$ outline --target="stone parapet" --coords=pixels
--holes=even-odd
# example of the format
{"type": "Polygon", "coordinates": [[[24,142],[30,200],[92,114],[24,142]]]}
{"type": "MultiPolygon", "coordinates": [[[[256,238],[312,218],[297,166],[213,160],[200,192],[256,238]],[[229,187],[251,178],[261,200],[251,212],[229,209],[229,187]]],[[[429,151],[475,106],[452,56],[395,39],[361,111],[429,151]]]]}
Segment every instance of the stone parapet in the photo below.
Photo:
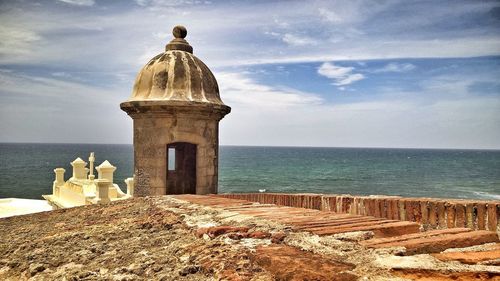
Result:
{"type": "Polygon", "coordinates": [[[310,194],[306,193],[298,194],[274,193],[233,193],[231,194],[219,194],[214,196],[252,201],[261,203],[321,210],[339,213],[344,213],[378,217],[394,220],[405,220],[420,223],[424,229],[440,229],[460,227],[465,227],[478,230],[488,230],[500,232],[500,200],[476,200],[429,198],[408,198],[396,196],[364,196],[321,194],[310,194]]]}

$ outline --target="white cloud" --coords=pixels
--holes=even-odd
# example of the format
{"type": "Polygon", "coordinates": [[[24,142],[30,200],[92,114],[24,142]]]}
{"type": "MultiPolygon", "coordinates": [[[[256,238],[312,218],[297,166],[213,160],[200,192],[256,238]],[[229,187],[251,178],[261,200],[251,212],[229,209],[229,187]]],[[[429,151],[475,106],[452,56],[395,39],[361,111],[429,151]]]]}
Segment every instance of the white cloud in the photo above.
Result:
{"type": "Polygon", "coordinates": [[[65,72],[54,72],[50,74],[55,77],[65,78],[69,78],[72,77],[69,73],[65,72]]]}
{"type": "Polygon", "coordinates": [[[397,63],[391,62],[393,63],[389,63],[382,68],[378,69],[372,72],[378,73],[385,72],[400,72],[400,73],[404,72],[408,72],[415,69],[417,67],[416,66],[410,63],[397,63]]]}
{"type": "Polygon", "coordinates": [[[4,142],[33,141],[37,142],[108,143],[130,143],[131,129],[132,124],[125,113],[120,110],[119,103],[126,100],[129,89],[104,89],[80,83],[64,81],[66,74],[57,74],[52,78],[0,71],[0,91],[1,95],[0,110],[0,132],[1,130],[0,141],[4,142]]]}
{"type": "Polygon", "coordinates": [[[357,73],[356,74],[352,74],[342,79],[338,80],[338,82],[333,84],[341,86],[344,85],[348,85],[354,82],[359,81],[363,79],[364,79],[364,75],[357,73]]]}
{"type": "Polygon", "coordinates": [[[300,106],[305,106],[318,104],[322,103],[322,99],[316,95],[282,87],[274,87],[261,84],[241,73],[227,72],[216,73],[216,75],[224,101],[229,104],[235,105],[244,109],[248,107],[269,108],[274,110],[300,106]]]}
{"type": "Polygon", "coordinates": [[[310,62],[339,61],[353,61],[368,60],[418,58],[464,58],[486,56],[496,56],[500,55],[500,37],[485,36],[484,37],[451,39],[429,40],[412,40],[390,41],[375,39],[359,39],[356,44],[351,45],[352,42],[344,42],[341,44],[335,44],[335,49],[330,45],[317,44],[317,48],[301,48],[295,49],[289,52],[281,52],[273,55],[265,54],[258,56],[247,57],[240,55],[230,62],[223,57],[214,61],[219,65],[249,65],[310,62]]]}
{"type": "Polygon", "coordinates": [[[151,1],[149,0],[135,0],[136,4],[140,6],[145,6],[151,1]]]}
{"type": "Polygon", "coordinates": [[[326,20],[330,22],[338,23],[342,21],[342,20],[337,13],[334,12],[324,8],[320,8],[318,9],[320,16],[321,16],[326,20]]]}
{"type": "Polygon", "coordinates": [[[348,85],[354,82],[359,81],[365,78],[363,74],[357,73],[353,73],[354,69],[353,67],[344,67],[335,65],[329,62],[325,62],[318,68],[317,72],[321,75],[334,80],[334,85],[339,86],[343,86],[348,85]]]}
{"type": "Polygon", "coordinates": [[[77,75],[74,75],[74,74],[62,71],[58,71],[56,72],[52,72],[51,75],[56,78],[54,79],[63,82],[74,81],[83,82],[81,83],[87,82],[88,84],[88,81],[86,81],[77,75]]]}
{"type": "MultiPolygon", "coordinates": [[[[344,104],[327,102],[317,95],[284,87],[265,85],[241,72],[218,72],[214,74],[218,80],[222,98],[226,104],[232,107],[232,112],[221,121],[221,144],[337,146],[413,147],[499,148],[500,101],[495,97],[480,97],[468,95],[465,91],[475,78],[466,81],[459,77],[436,77],[422,84],[422,92],[409,95],[391,93],[376,100],[365,100],[344,104]],[[456,84],[457,80],[463,80],[463,84],[456,84]],[[434,96],[433,100],[422,96],[434,96]]],[[[83,84],[42,77],[33,77],[0,70],[0,90],[2,98],[0,105],[0,129],[3,133],[0,141],[85,142],[101,142],[122,143],[131,141],[131,119],[119,109],[118,104],[126,99],[130,88],[105,90],[83,84]],[[68,128],[80,128],[71,134],[67,134],[68,128]],[[78,132],[93,132],[83,134],[78,132]]]]}
{"type": "Polygon", "coordinates": [[[95,2],[94,0],[59,0],[57,1],[63,2],[69,4],[80,6],[92,6],[96,3],[95,2]]]}
{"type": "Polygon", "coordinates": [[[281,39],[283,42],[290,46],[314,46],[318,44],[319,43],[316,39],[306,36],[302,35],[298,35],[290,33],[285,33],[283,34],[279,32],[273,31],[265,31],[264,34],[267,35],[277,38],[281,39]]]}
{"type": "Polygon", "coordinates": [[[396,2],[383,2],[385,1],[371,2],[367,3],[363,1],[344,1],[340,3],[339,2],[329,1],[331,3],[323,3],[319,8],[317,4],[308,6],[314,16],[330,27],[339,27],[337,26],[345,27],[354,26],[364,22],[374,15],[377,15],[379,12],[389,10],[396,2]]]}
{"type": "Polygon", "coordinates": [[[342,22],[342,18],[334,11],[324,8],[319,8],[318,11],[321,17],[323,17],[323,19],[329,22],[336,23],[340,23],[342,22]]]}
{"type": "Polygon", "coordinates": [[[154,38],[167,41],[172,35],[172,33],[170,32],[165,31],[162,31],[158,32],[154,32],[151,34],[155,37],[154,38]]]}
{"type": "MultiPolygon", "coordinates": [[[[387,12],[392,6],[388,4],[379,5],[375,8],[365,8],[362,2],[350,1],[340,4],[306,5],[302,2],[264,2],[258,5],[238,4],[213,5],[214,9],[208,9],[203,1],[146,1],[141,3],[158,9],[143,9],[134,7],[117,11],[111,8],[106,16],[81,9],[70,15],[61,11],[37,10],[32,7],[23,7],[23,11],[14,9],[2,15],[2,28],[19,30],[23,35],[2,34],[2,45],[15,47],[0,47],[0,64],[23,64],[36,61],[42,64],[60,63],[60,53],[69,54],[64,62],[73,65],[86,65],[94,61],[104,62],[108,65],[122,65],[133,60],[133,67],[145,49],[154,48],[161,51],[168,40],[171,27],[177,24],[186,24],[188,29],[188,41],[193,45],[195,52],[212,66],[225,66],[349,60],[449,57],[495,56],[500,54],[500,36],[483,32],[457,33],[446,32],[446,36],[440,36],[440,31],[430,34],[424,27],[410,34],[399,31],[386,30],[384,25],[377,33],[365,31],[376,12],[387,12]],[[324,12],[333,11],[344,19],[341,26],[325,23],[323,19],[313,16],[318,14],[318,9],[324,12]],[[91,27],[101,32],[81,32],[82,22],[74,18],[86,18],[91,27]],[[260,40],[266,31],[270,34],[281,34],[280,40],[260,40]],[[282,42],[299,47],[311,43],[305,48],[282,48],[282,42]],[[189,14],[183,14],[178,7],[189,4],[189,14]],[[34,39],[41,44],[30,46],[34,39]],[[81,46],[86,46],[85,52],[80,52],[81,46]],[[31,47],[36,47],[36,52],[32,51],[31,47]],[[18,21],[19,17],[27,20],[18,21]],[[390,39],[384,34],[391,34],[390,39]],[[163,33],[168,37],[162,38],[163,33]],[[353,38],[353,31],[357,32],[353,38]]],[[[414,21],[423,17],[428,24],[432,24],[426,16],[416,13],[414,21]]]]}
{"type": "Polygon", "coordinates": [[[29,53],[33,51],[36,47],[34,44],[42,39],[42,37],[34,31],[30,29],[11,26],[0,25],[0,38],[3,38],[0,42],[0,55],[5,53],[15,55],[24,55],[29,53]]]}
{"type": "MultiPolygon", "coordinates": [[[[437,81],[429,81],[422,91],[409,96],[405,94],[396,94],[392,91],[386,96],[373,100],[364,100],[348,103],[304,102],[303,95],[299,97],[300,102],[292,102],[293,106],[283,107],[276,106],[282,97],[261,102],[254,101],[265,96],[252,95],[253,91],[266,91],[269,86],[256,84],[251,80],[246,82],[238,81],[244,85],[248,83],[253,86],[242,86],[246,90],[232,91],[225,87],[221,89],[221,96],[228,105],[234,107],[231,113],[221,121],[221,144],[227,144],[307,146],[366,147],[465,148],[499,148],[500,131],[497,126],[500,122],[500,100],[494,97],[454,96],[452,92],[458,89],[448,84],[439,89],[431,88],[437,81]],[[441,99],[437,93],[444,90],[449,92],[441,99]],[[421,96],[434,96],[436,99],[426,99],[421,96]],[[270,102],[268,107],[262,105],[270,102]],[[244,99],[240,95],[247,95],[244,99]]],[[[236,77],[231,74],[222,79],[221,84],[225,84],[224,80],[231,81],[236,77]]],[[[440,78],[440,83],[454,84],[453,80],[440,78]]]]}
{"type": "Polygon", "coordinates": [[[328,62],[324,62],[318,69],[318,73],[328,78],[335,79],[341,79],[349,75],[354,69],[353,67],[346,67],[336,66],[333,64],[328,62]]]}
{"type": "Polygon", "coordinates": [[[71,74],[63,72],[55,72],[51,74],[54,78],[21,74],[12,71],[10,72],[0,72],[0,92],[5,93],[15,93],[18,97],[43,98],[59,98],[63,99],[68,96],[88,101],[105,103],[114,102],[119,102],[119,93],[80,83],[67,81],[67,78],[73,77],[71,74]]]}
{"type": "Polygon", "coordinates": [[[189,0],[135,0],[136,4],[140,6],[144,6],[165,7],[172,7],[185,5],[202,4],[211,4],[211,2],[209,1],[189,0]]]}
{"type": "Polygon", "coordinates": [[[298,36],[290,33],[286,33],[285,35],[284,33],[282,40],[286,43],[293,46],[304,46],[309,45],[309,46],[318,44],[317,43],[317,41],[311,38],[304,36],[298,36]]]}

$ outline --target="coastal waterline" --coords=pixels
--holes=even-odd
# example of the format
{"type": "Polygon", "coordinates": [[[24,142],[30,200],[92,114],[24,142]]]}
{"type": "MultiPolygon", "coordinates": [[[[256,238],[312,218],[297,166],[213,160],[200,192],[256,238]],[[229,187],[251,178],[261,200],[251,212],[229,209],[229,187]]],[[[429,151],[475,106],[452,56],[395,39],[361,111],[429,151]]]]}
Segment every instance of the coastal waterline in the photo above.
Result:
{"type": "MultiPolygon", "coordinates": [[[[458,150],[410,149],[337,148],[221,146],[219,168],[219,192],[256,192],[260,189],[264,189],[268,192],[302,192],[369,195],[373,194],[396,195],[411,197],[471,198],[482,199],[500,199],[500,150],[458,150]]],[[[40,199],[42,194],[50,194],[54,175],[53,168],[62,167],[66,169],[66,179],[71,176],[71,166],[68,164],[78,156],[87,161],[90,152],[96,152],[96,165],[107,159],[118,168],[115,174],[115,182],[125,189],[123,180],[133,174],[133,150],[131,145],[91,144],[7,144],[0,144],[0,198],[15,197],[40,199]]]]}

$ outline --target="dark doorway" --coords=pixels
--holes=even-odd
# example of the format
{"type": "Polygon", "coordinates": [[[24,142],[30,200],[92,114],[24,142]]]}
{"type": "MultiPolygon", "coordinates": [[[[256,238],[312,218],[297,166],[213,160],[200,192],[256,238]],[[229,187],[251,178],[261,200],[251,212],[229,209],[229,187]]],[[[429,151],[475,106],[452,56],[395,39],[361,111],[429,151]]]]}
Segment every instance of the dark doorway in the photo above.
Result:
{"type": "Polygon", "coordinates": [[[194,144],[183,142],[179,142],[175,143],[167,144],[167,194],[196,194],[196,145],[194,144]]]}

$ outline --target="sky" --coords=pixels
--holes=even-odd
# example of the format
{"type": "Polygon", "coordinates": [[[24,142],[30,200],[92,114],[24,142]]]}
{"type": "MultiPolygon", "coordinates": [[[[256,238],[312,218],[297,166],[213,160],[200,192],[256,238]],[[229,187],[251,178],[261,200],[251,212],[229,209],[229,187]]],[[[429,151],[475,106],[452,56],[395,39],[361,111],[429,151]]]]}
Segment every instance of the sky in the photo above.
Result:
{"type": "Polygon", "coordinates": [[[136,75],[149,59],[164,51],[164,46],[172,39],[171,30],[176,25],[185,25],[188,31],[186,39],[194,48],[194,54],[208,65],[218,80],[222,100],[233,109],[220,123],[220,144],[225,145],[261,145],[284,146],[435,148],[500,149],[500,1],[242,1],[151,0],[121,1],[91,0],[15,1],[1,0],[0,8],[0,142],[103,143],[132,143],[132,120],[118,105],[129,98],[136,75]]]}

